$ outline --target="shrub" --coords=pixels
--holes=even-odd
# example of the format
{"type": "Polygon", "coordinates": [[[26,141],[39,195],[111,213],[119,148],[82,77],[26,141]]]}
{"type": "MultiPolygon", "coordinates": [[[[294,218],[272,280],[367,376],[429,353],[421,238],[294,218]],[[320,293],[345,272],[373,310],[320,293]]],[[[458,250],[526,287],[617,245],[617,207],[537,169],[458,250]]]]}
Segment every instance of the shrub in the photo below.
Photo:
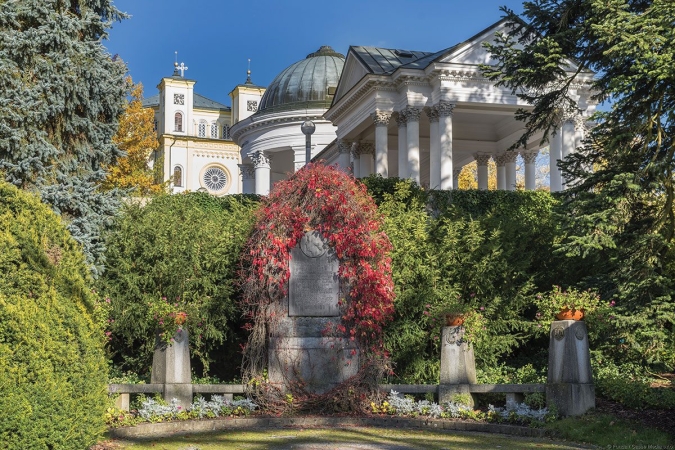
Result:
{"type": "Polygon", "coordinates": [[[231,196],[216,198],[204,192],[156,197],[145,207],[135,203],[126,206],[113,231],[107,235],[107,269],[99,281],[100,289],[110,300],[111,353],[116,367],[146,375],[151,365],[156,326],[150,310],[165,298],[172,304],[177,303],[188,312],[187,325],[190,335],[191,353],[207,374],[214,360],[219,360],[224,367],[214,370],[221,377],[230,378],[237,374],[237,367],[229,362],[237,357],[240,323],[235,303],[236,289],[234,283],[241,250],[250,232],[257,203],[257,196],[231,196]]]}
{"type": "Polygon", "coordinates": [[[36,198],[0,181],[0,412],[0,440],[4,448],[25,450],[38,448],[83,449],[93,444],[104,429],[104,415],[107,401],[106,386],[107,374],[103,348],[103,334],[93,317],[95,301],[81,248],[71,237],[55,214],[36,198]]]}

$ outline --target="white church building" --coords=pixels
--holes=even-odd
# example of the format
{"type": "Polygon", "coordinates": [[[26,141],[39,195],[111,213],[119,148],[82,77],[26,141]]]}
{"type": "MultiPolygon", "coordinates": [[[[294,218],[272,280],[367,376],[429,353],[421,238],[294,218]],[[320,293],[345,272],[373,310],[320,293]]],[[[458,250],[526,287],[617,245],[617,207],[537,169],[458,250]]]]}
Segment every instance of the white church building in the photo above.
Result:
{"type": "MultiPolygon", "coordinates": [[[[516,160],[520,156],[524,165],[526,189],[535,189],[535,160],[542,145],[550,146],[550,191],[561,191],[565,186],[556,162],[575,150],[583,139],[587,118],[596,109],[589,88],[593,73],[583,71],[570,91],[582,113],[564,118],[556,135],[546,144],[541,143],[542,134],[533,136],[524,148],[508,150],[524,132],[524,124],[513,117],[517,109],[530,107],[507,88],[497,86],[482,75],[480,64],[491,64],[491,57],[481,44],[494,40],[496,32],[506,31],[505,21],[500,21],[460,44],[434,52],[350,46],[345,57],[326,45],[283,70],[266,89],[249,82],[235,87],[231,93],[232,108],[193,93],[194,81],[183,78],[180,65],[173,76],[162,79],[159,85],[159,95],[146,100],[145,104],[155,110],[160,146],[158,154],[163,163],[165,179],[171,181],[173,192],[203,189],[215,195],[234,193],[267,194],[273,184],[305,165],[305,137],[299,128],[306,119],[314,122],[316,130],[312,137],[311,159],[338,165],[358,177],[379,174],[384,177],[410,178],[433,189],[454,189],[462,167],[476,160],[479,189],[488,189],[488,160],[497,162],[497,189],[514,190],[516,183],[516,160]]],[[[576,67],[571,61],[565,70],[576,71],[576,67]]]]}

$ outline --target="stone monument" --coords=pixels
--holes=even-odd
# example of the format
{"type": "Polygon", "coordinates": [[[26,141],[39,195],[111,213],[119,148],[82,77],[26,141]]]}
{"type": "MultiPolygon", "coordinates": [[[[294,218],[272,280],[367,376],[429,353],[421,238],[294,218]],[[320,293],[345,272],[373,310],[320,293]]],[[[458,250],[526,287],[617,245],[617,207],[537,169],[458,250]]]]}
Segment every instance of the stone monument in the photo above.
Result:
{"type": "Polygon", "coordinates": [[[175,333],[173,343],[169,345],[157,336],[153,358],[153,362],[151,374],[151,384],[164,384],[163,398],[169,403],[175,397],[183,408],[188,407],[192,402],[191,366],[190,362],[189,341],[188,330],[184,328],[175,333]]]}
{"type": "Polygon", "coordinates": [[[270,382],[286,390],[289,383],[300,383],[308,392],[324,393],[358,372],[359,364],[359,352],[355,344],[345,339],[327,336],[326,331],[341,321],[341,311],[339,305],[340,294],[339,261],[326,240],[318,231],[309,231],[304,235],[299,244],[291,250],[289,290],[288,297],[279,311],[281,317],[270,335],[268,351],[268,372],[270,382]]]}
{"type": "Polygon", "coordinates": [[[474,352],[472,347],[464,338],[465,328],[461,326],[447,326],[442,328],[441,359],[439,391],[439,402],[451,402],[456,394],[463,394],[470,407],[474,405],[474,400],[470,392],[470,385],[477,383],[474,352]]]}
{"type": "Polygon", "coordinates": [[[590,362],[590,355],[587,330],[585,322],[569,320],[552,321],[550,335],[548,375],[546,393],[548,407],[555,405],[560,416],[575,416],[584,414],[588,410],[595,407],[595,394],[590,362]]]}

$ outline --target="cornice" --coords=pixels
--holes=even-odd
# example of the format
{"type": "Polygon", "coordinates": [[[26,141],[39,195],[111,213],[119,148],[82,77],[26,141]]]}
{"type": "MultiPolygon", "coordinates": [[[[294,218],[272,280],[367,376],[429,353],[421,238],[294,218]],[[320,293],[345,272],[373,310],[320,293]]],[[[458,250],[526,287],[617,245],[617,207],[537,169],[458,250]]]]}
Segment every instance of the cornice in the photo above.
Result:
{"type": "Polygon", "coordinates": [[[224,159],[239,160],[239,152],[229,152],[225,153],[211,150],[195,149],[192,153],[192,157],[201,157],[217,159],[224,159]]]}
{"type": "Polygon", "coordinates": [[[463,69],[435,69],[428,73],[427,79],[430,81],[437,79],[441,81],[466,82],[470,82],[488,84],[493,84],[493,82],[487,78],[483,76],[481,72],[476,70],[463,69]]]}
{"type": "MultiPolygon", "coordinates": [[[[307,120],[318,121],[323,121],[327,120],[323,116],[316,113],[310,114],[298,114],[299,110],[295,115],[290,116],[264,117],[266,116],[258,117],[256,121],[251,121],[247,124],[237,128],[234,128],[238,125],[236,124],[230,129],[231,137],[236,141],[243,135],[260,128],[264,128],[273,125],[297,122],[301,123],[307,120]]],[[[250,117],[244,120],[249,121],[250,117]]]]}
{"type": "Polygon", "coordinates": [[[324,113],[324,117],[334,123],[337,118],[341,116],[360,100],[363,97],[371,93],[378,91],[398,92],[398,88],[396,83],[383,78],[382,77],[376,78],[371,77],[362,82],[361,86],[354,90],[345,94],[339,101],[337,104],[324,113]]]}

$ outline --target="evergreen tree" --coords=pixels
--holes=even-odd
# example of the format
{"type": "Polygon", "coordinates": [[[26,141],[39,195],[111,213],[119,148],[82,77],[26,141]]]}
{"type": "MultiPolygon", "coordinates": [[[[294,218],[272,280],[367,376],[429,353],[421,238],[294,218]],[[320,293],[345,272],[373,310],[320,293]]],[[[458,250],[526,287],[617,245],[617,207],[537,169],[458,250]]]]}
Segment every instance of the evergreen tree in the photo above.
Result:
{"type": "Polygon", "coordinates": [[[114,163],[120,153],[112,141],[117,128],[117,120],[123,110],[126,90],[124,64],[109,55],[102,44],[113,21],[125,18],[108,0],[13,0],[0,3],[0,174],[8,181],[24,189],[34,191],[64,219],[74,238],[82,244],[89,264],[95,273],[101,270],[103,245],[99,233],[109,222],[117,207],[119,195],[115,191],[100,192],[97,185],[105,178],[103,167],[114,163]]]}
{"type": "Polygon", "coordinates": [[[512,29],[489,48],[498,63],[492,67],[484,67],[485,74],[533,105],[532,109],[519,111],[519,117],[526,122],[526,132],[517,146],[542,129],[546,137],[557,128],[565,115],[578,112],[571,92],[573,84],[585,79],[589,70],[597,73],[591,82],[597,101],[609,100],[612,108],[593,117],[597,124],[590,132],[581,149],[560,164],[568,184],[563,203],[566,235],[559,250],[576,259],[580,278],[617,300],[617,320],[614,334],[608,337],[608,346],[619,353],[647,362],[675,363],[675,324],[673,244],[675,226],[673,173],[675,161],[675,3],[671,0],[536,0],[524,3],[523,19],[504,7],[512,29]],[[570,60],[578,64],[578,71],[568,73],[570,60]]]}

